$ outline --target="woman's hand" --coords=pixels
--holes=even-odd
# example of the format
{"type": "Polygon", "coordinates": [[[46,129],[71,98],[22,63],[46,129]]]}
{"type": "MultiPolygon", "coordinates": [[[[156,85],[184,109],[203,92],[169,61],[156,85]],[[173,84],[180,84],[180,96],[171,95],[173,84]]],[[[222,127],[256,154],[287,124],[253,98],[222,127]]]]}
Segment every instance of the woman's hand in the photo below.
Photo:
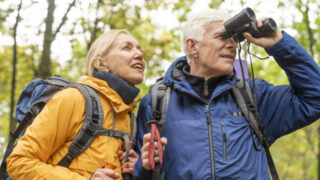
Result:
{"type": "MultiPolygon", "coordinates": [[[[141,159],[143,168],[147,170],[151,170],[151,168],[149,165],[148,153],[149,151],[149,145],[151,134],[152,133],[147,133],[149,134],[145,134],[143,138],[143,145],[141,149],[141,159]]],[[[156,162],[160,162],[160,159],[158,149],[158,145],[156,141],[153,143],[155,143],[154,160],[156,162]]],[[[163,152],[167,143],[167,138],[163,137],[161,137],[161,144],[162,142],[163,152]]]]}
{"type": "Polygon", "coordinates": [[[122,151],[119,151],[118,153],[121,163],[121,169],[122,173],[129,173],[133,175],[134,168],[135,164],[136,163],[138,159],[138,155],[136,153],[133,149],[130,149],[129,154],[128,160],[129,161],[125,162],[125,155],[126,153],[122,151]]]}
{"type": "Polygon", "coordinates": [[[118,173],[111,169],[103,168],[101,168],[97,170],[90,178],[90,180],[114,180],[121,177],[120,176],[118,173]]]}

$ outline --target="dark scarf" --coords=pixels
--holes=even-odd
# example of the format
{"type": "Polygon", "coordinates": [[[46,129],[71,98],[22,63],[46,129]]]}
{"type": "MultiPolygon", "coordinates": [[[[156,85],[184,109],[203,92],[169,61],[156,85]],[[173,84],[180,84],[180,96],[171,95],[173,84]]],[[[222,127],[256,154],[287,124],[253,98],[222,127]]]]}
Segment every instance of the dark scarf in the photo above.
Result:
{"type": "Polygon", "coordinates": [[[138,88],[130,84],[121,78],[109,72],[103,71],[95,71],[93,75],[95,77],[99,79],[103,80],[107,82],[110,88],[111,88],[118,93],[124,102],[128,105],[132,103],[140,91],[138,88]]]}

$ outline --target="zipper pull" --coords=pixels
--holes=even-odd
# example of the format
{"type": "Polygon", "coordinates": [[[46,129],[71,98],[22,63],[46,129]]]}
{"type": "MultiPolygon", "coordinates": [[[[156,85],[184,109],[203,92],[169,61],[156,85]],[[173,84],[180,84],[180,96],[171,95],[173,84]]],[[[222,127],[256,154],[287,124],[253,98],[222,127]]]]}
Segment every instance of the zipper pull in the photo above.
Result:
{"type": "Polygon", "coordinates": [[[209,94],[208,88],[208,84],[207,80],[205,80],[204,85],[204,96],[208,96],[209,94]]]}
{"type": "Polygon", "coordinates": [[[224,126],[222,119],[220,122],[222,134],[223,144],[224,158],[225,161],[226,159],[226,139],[227,141],[226,135],[223,130],[223,124],[224,126]]]}

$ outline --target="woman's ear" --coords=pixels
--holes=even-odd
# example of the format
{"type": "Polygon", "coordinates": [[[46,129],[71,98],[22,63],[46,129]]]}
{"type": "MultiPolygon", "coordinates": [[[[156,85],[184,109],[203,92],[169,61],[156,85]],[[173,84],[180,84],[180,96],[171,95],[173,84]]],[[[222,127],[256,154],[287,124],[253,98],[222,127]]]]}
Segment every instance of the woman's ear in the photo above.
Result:
{"type": "Polygon", "coordinates": [[[106,66],[102,58],[100,57],[96,58],[93,62],[93,64],[94,68],[100,71],[109,71],[108,66],[107,68],[107,64],[106,66]]]}
{"type": "Polygon", "coordinates": [[[195,40],[191,39],[187,39],[185,45],[186,45],[186,49],[189,54],[192,58],[197,58],[198,56],[198,47],[197,49],[196,44],[197,42],[195,40]]]}

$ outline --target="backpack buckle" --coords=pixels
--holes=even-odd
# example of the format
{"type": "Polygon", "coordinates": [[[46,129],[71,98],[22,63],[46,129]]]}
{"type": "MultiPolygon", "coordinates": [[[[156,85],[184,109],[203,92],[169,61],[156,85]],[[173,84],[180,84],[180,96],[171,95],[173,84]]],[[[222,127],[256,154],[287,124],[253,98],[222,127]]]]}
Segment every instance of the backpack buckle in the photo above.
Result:
{"type": "Polygon", "coordinates": [[[153,116],[156,120],[160,120],[161,118],[161,112],[159,111],[155,111],[151,114],[153,114],[153,116]]]}

